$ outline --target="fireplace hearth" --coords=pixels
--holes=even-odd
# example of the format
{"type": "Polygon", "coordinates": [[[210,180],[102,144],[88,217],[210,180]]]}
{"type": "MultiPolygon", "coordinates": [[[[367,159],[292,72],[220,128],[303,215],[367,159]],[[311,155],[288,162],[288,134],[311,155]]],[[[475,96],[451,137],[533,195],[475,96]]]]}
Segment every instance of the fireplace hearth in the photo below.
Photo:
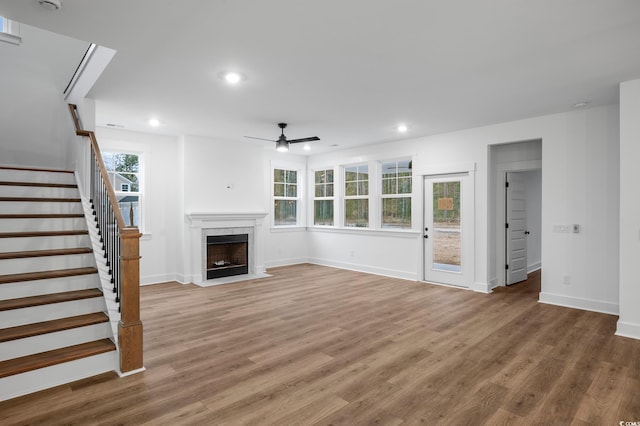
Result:
{"type": "Polygon", "coordinates": [[[248,234],[237,234],[235,235],[225,235],[207,236],[206,241],[206,274],[207,280],[212,279],[247,274],[249,273],[248,256],[248,234]]]}

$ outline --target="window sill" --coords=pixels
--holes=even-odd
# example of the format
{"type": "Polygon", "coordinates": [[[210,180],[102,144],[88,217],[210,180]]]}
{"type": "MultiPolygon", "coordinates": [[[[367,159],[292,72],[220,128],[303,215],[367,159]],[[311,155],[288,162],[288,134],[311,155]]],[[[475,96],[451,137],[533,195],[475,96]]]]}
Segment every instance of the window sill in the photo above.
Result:
{"type": "Polygon", "coordinates": [[[307,228],[311,232],[338,233],[342,234],[363,235],[380,236],[391,237],[408,238],[413,239],[421,236],[421,232],[409,229],[405,230],[376,229],[366,228],[355,228],[344,227],[340,228],[336,227],[323,227],[316,226],[307,228]]]}
{"type": "Polygon", "coordinates": [[[0,41],[3,41],[12,44],[17,45],[21,44],[22,40],[20,36],[13,35],[8,33],[0,32],[0,41]]]}
{"type": "Polygon", "coordinates": [[[299,226],[297,225],[295,226],[273,226],[270,228],[270,232],[275,233],[297,232],[303,232],[307,230],[307,228],[303,226],[299,226]]]}

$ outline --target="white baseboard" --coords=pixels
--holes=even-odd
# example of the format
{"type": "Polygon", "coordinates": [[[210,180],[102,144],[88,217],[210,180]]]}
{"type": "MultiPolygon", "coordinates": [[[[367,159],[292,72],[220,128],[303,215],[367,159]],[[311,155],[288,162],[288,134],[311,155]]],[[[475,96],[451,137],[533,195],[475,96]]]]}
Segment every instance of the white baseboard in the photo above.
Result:
{"type": "Polygon", "coordinates": [[[640,339],[640,324],[637,324],[625,322],[619,320],[617,323],[617,329],[615,335],[625,337],[636,339],[640,339]]]}
{"type": "Polygon", "coordinates": [[[531,273],[541,269],[541,262],[536,262],[532,264],[527,266],[527,273],[531,273]]]}
{"type": "Polygon", "coordinates": [[[619,311],[619,305],[616,303],[580,298],[568,296],[541,292],[539,295],[539,302],[554,305],[597,312],[614,315],[618,315],[619,311]]]}
{"type": "Polygon", "coordinates": [[[332,267],[360,272],[370,273],[372,274],[413,281],[419,281],[416,272],[411,272],[382,268],[368,266],[335,261],[326,259],[310,258],[306,262],[319,265],[332,267]]]}
{"type": "Polygon", "coordinates": [[[489,283],[475,282],[471,285],[470,289],[476,292],[478,292],[488,294],[492,293],[492,291],[493,285],[492,287],[489,283]]]}
{"type": "Polygon", "coordinates": [[[172,281],[178,281],[175,274],[159,274],[155,275],[140,276],[140,286],[150,285],[169,282],[172,281]]]}
{"type": "Polygon", "coordinates": [[[277,267],[280,267],[301,264],[306,263],[310,263],[310,260],[308,258],[304,258],[300,258],[280,259],[277,260],[265,261],[265,265],[266,269],[277,267]]]}

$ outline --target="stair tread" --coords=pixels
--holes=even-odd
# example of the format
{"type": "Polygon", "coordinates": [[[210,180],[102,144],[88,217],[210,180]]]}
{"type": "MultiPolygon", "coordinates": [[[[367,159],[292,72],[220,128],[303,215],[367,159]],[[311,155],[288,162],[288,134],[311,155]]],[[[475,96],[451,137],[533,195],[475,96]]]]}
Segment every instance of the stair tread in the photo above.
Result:
{"type": "Polygon", "coordinates": [[[66,277],[78,275],[84,275],[98,273],[97,269],[93,267],[84,267],[80,268],[75,268],[56,270],[32,272],[6,275],[0,275],[0,284],[46,279],[66,277]]]}
{"type": "Polygon", "coordinates": [[[107,316],[104,312],[97,312],[88,314],[35,323],[12,327],[4,329],[0,329],[0,342],[5,342],[44,334],[61,331],[97,324],[108,322],[109,320],[107,316]]]}
{"type": "Polygon", "coordinates": [[[80,198],[56,197],[0,197],[0,202],[81,202],[80,198]]]}
{"type": "Polygon", "coordinates": [[[81,235],[88,234],[88,230],[64,230],[62,231],[34,231],[18,232],[4,233],[0,233],[0,238],[13,238],[36,237],[64,236],[75,235],[81,235]]]}
{"type": "Polygon", "coordinates": [[[0,378],[35,370],[41,368],[63,363],[115,350],[115,344],[109,339],[103,339],[94,341],[31,355],[0,362],[0,378]]]}
{"type": "Polygon", "coordinates": [[[9,170],[32,171],[41,172],[64,173],[69,173],[73,174],[74,172],[70,170],[51,169],[41,168],[30,167],[10,166],[0,166],[0,169],[9,170]]]}
{"type": "Polygon", "coordinates": [[[47,219],[70,218],[81,218],[85,215],[81,213],[75,213],[57,214],[51,213],[35,214],[31,214],[20,213],[16,214],[0,214],[0,219],[47,219]]]}
{"type": "Polygon", "coordinates": [[[103,292],[96,288],[88,289],[71,291],[20,298],[4,300],[0,300],[0,311],[4,311],[23,308],[63,302],[93,298],[103,296],[103,292]]]}
{"type": "Polygon", "coordinates": [[[40,182],[32,182],[10,181],[0,181],[0,186],[18,186],[37,187],[41,187],[64,188],[77,188],[77,184],[52,183],[40,182]]]}
{"type": "Polygon", "coordinates": [[[83,254],[92,253],[92,249],[88,247],[79,247],[77,248],[66,248],[60,249],[40,250],[26,251],[10,252],[0,253],[0,260],[8,259],[27,258],[36,257],[55,256],[68,255],[83,254]]]}

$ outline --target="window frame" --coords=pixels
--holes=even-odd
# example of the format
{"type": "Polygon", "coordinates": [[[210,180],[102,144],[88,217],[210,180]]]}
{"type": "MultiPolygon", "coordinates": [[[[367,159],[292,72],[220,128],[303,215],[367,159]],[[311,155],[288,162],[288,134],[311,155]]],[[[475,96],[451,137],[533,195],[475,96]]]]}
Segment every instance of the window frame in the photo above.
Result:
{"type": "Polygon", "coordinates": [[[0,40],[8,43],[17,45],[21,44],[22,40],[20,34],[20,24],[7,18],[3,16],[1,16],[3,23],[2,28],[0,28],[0,40]]]}
{"type": "MultiPolygon", "coordinates": [[[[116,197],[136,195],[138,196],[138,210],[139,208],[138,219],[139,222],[137,226],[139,230],[142,234],[146,234],[146,212],[145,193],[144,152],[131,150],[121,149],[114,147],[102,147],[101,152],[103,157],[107,154],[117,154],[136,155],[138,158],[138,172],[124,172],[131,174],[136,174],[138,179],[138,191],[131,191],[131,186],[129,186],[129,191],[123,191],[115,186],[115,178],[112,186],[116,197]]],[[[107,169],[107,173],[110,174],[116,171],[107,169]]],[[[105,169],[107,166],[105,162],[105,169]]],[[[125,222],[127,219],[125,216],[125,222]]]]}
{"type": "MultiPolygon", "coordinates": [[[[304,227],[303,219],[304,217],[303,211],[304,205],[304,171],[297,165],[277,163],[278,164],[272,164],[270,178],[271,205],[270,212],[272,229],[288,229],[304,227]],[[296,171],[296,197],[278,196],[275,195],[275,170],[296,171]],[[285,200],[296,201],[296,224],[276,224],[275,209],[275,204],[276,200],[285,200]]],[[[286,181],[282,183],[286,185],[286,181]]]]}
{"type": "Polygon", "coordinates": [[[411,163],[413,158],[407,157],[398,158],[381,160],[378,162],[379,166],[379,176],[378,180],[379,184],[378,196],[379,200],[379,212],[378,217],[380,229],[397,230],[409,230],[413,229],[414,186],[413,181],[414,176],[412,168],[410,170],[410,176],[403,178],[409,180],[411,187],[411,191],[408,193],[402,193],[398,192],[399,186],[398,163],[403,162],[411,163]],[[410,203],[411,213],[409,216],[409,226],[395,226],[385,225],[384,220],[384,211],[383,204],[385,199],[400,199],[403,198],[408,198],[410,203]],[[396,182],[396,192],[385,194],[384,189],[385,174],[384,173],[384,164],[395,163],[396,165],[396,172],[395,176],[396,182]]]}
{"type": "Polygon", "coordinates": [[[370,162],[360,162],[362,163],[351,164],[342,166],[340,174],[342,178],[341,186],[342,192],[341,202],[342,208],[342,212],[341,216],[342,222],[342,227],[346,228],[367,229],[375,229],[375,226],[372,226],[371,217],[372,219],[371,198],[372,188],[371,184],[372,168],[370,162]],[[347,224],[347,200],[366,200],[367,212],[367,221],[366,226],[350,225],[347,224]],[[364,180],[347,181],[346,175],[349,168],[357,168],[356,172],[359,177],[360,173],[359,167],[366,167],[367,183],[367,188],[366,195],[360,194],[360,182],[364,182],[364,180]],[[356,182],[357,194],[355,195],[347,195],[347,182],[356,182]]]}
{"type": "Polygon", "coordinates": [[[310,176],[312,195],[310,222],[309,223],[317,227],[336,227],[337,220],[336,213],[336,200],[339,182],[335,167],[319,167],[312,170],[310,176]],[[316,201],[331,201],[333,207],[332,224],[328,225],[326,224],[316,224],[315,216],[316,206],[316,201]],[[332,179],[331,183],[333,191],[333,196],[326,196],[326,186],[330,183],[326,182],[322,183],[325,187],[325,196],[320,197],[316,196],[316,186],[318,185],[316,182],[316,173],[321,172],[325,172],[325,176],[328,171],[332,171],[332,179]]]}

